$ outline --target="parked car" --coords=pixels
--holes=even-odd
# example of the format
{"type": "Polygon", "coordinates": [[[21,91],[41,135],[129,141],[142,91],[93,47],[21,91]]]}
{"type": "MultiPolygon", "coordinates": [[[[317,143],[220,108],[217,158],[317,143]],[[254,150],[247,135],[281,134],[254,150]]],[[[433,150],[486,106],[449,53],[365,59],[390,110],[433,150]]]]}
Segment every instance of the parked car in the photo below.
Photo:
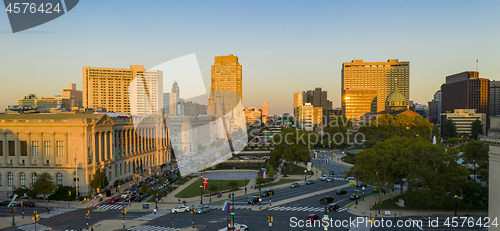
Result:
{"type": "Polygon", "coordinates": [[[321,181],[325,181],[328,177],[327,175],[322,175],[320,178],[321,181]]]}
{"type": "Polygon", "coordinates": [[[326,200],[327,204],[334,202],[334,198],[330,196],[328,196],[320,198],[320,202],[321,204],[325,204],[325,203],[324,201],[326,197],[326,200]]]}
{"type": "Polygon", "coordinates": [[[306,183],[306,185],[314,184],[314,181],[312,180],[308,180],[306,183]]]}
{"type": "Polygon", "coordinates": [[[331,177],[328,177],[326,180],[326,182],[331,182],[335,180],[331,177]]]}
{"type": "Polygon", "coordinates": [[[120,199],[120,197],[114,197],[108,200],[109,205],[110,204],[114,204],[114,203],[119,201],[120,199]]]}
{"type": "Polygon", "coordinates": [[[177,206],[179,207],[173,208],[171,209],[171,213],[177,213],[182,212],[189,211],[189,206],[181,205],[177,206]]]}
{"type": "Polygon", "coordinates": [[[301,185],[298,183],[293,183],[289,186],[292,188],[298,187],[301,185]]]}
{"type": "Polygon", "coordinates": [[[329,172],[330,175],[336,175],[336,172],[332,170],[332,171],[329,172]]]}
{"type": "MultiPolygon", "coordinates": [[[[23,204],[24,207],[34,207],[35,205],[35,203],[33,202],[28,201],[24,201],[23,204]]],[[[21,203],[20,202],[16,204],[17,207],[21,207],[21,203]]]]}
{"type": "Polygon", "coordinates": [[[0,206],[6,206],[11,202],[9,201],[1,201],[0,204],[0,206]]]}
{"type": "Polygon", "coordinates": [[[142,202],[142,200],[146,199],[142,196],[140,195],[136,197],[135,200],[137,202],[142,202]]]}
{"type": "Polygon", "coordinates": [[[386,189],[385,188],[381,188],[381,189],[380,191],[375,185],[372,190],[373,190],[373,193],[379,193],[379,191],[383,192],[381,193],[386,193],[386,189]]]}
{"type": "Polygon", "coordinates": [[[248,200],[248,204],[254,204],[260,201],[260,198],[256,197],[253,197],[248,200]]]}
{"type": "Polygon", "coordinates": [[[367,184],[365,183],[359,182],[358,185],[358,187],[367,187],[367,184]]]}
{"type": "Polygon", "coordinates": [[[130,202],[135,201],[136,197],[135,195],[132,195],[123,201],[128,202],[130,202]]]}
{"type": "Polygon", "coordinates": [[[197,210],[196,208],[196,213],[200,214],[205,213],[212,211],[212,207],[210,206],[203,206],[199,207],[197,210]]]}
{"type": "Polygon", "coordinates": [[[261,195],[262,197],[266,197],[272,195],[274,195],[274,190],[266,190],[262,192],[261,195]]]}
{"type": "Polygon", "coordinates": [[[356,200],[356,194],[351,194],[349,198],[351,200],[356,200]]]}
{"type": "Polygon", "coordinates": [[[332,211],[334,212],[336,211],[340,208],[338,204],[334,203],[330,204],[328,206],[328,211],[332,211]]]}
{"type": "Polygon", "coordinates": [[[319,220],[319,216],[315,214],[309,214],[307,218],[307,220],[311,221],[312,222],[316,221],[314,220],[319,220]]]}
{"type": "Polygon", "coordinates": [[[346,190],[342,189],[338,189],[336,192],[337,196],[338,195],[346,194],[348,192],[346,190]]]}

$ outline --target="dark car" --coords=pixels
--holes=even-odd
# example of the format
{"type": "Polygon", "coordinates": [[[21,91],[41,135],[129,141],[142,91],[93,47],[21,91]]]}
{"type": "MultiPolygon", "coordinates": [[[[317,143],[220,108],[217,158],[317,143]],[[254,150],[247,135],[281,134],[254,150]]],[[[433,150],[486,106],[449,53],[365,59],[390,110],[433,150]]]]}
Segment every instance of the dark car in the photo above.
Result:
{"type": "Polygon", "coordinates": [[[0,204],[0,206],[6,206],[11,202],[9,201],[1,201],[0,204]]]}
{"type": "Polygon", "coordinates": [[[367,184],[365,183],[359,182],[358,185],[358,187],[367,187],[367,184]]]}
{"type": "Polygon", "coordinates": [[[289,186],[292,188],[298,187],[301,185],[298,183],[293,183],[289,186]]]}
{"type": "Polygon", "coordinates": [[[332,170],[332,171],[329,172],[330,175],[336,175],[336,172],[332,170]]]}
{"type": "Polygon", "coordinates": [[[314,222],[315,220],[319,220],[319,216],[315,214],[310,214],[307,218],[308,221],[314,222]]]}
{"type": "Polygon", "coordinates": [[[143,199],[144,201],[144,196],[140,195],[136,197],[135,200],[137,202],[142,202],[143,199]]]}
{"type": "Polygon", "coordinates": [[[328,211],[332,211],[334,212],[336,211],[340,208],[338,204],[334,203],[330,204],[328,206],[328,211]]]}
{"type": "Polygon", "coordinates": [[[320,202],[321,204],[325,204],[324,200],[326,199],[326,204],[328,204],[334,202],[334,198],[330,196],[328,196],[320,198],[320,202]]]}
{"type": "Polygon", "coordinates": [[[314,184],[314,181],[312,180],[308,180],[306,183],[306,185],[314,184]]]}
{"type": "Polygon", "coordinates": [[[266,190],[262,192],[261,195],[262,197],[266,197],[272,195],[274,195],[274,190],[266,190]]]}
{"type": "Polygon", "coordinates": [[[133,195],[131,195],[131,196],[123,201],[127,202],[131,202],[135,201],[135,200],[137,196],[133,195]]]}
{"type": "Polygon", "coordinates": [[[381,191],[382,193],[386,193],[386,192],[385,188],[381,188],[381,189],[380,191],[375,185],[373,188],[373,193],[379,193],[381,191]]]}
{"type": "Polygon", "coordinates": [[[338,195],[346,194],[348,192],[346,190],[342,189],[338,189],[336,192],[337,196],[338,195]]]}
{"type": "MultiPolygon", "coordinates": [[[[23,204],[24,207],[34,207],[35,205],[35,203],[33,202],[28,201],[24,201],[23,204]]],[[[21,207],[21,203],[17,203],[16,205],[17,207],[21,207]]]]}
{"type": "Polygon", "coordinates": [[[355,194],[351,194],[349,198],[351,200],[356,200],[356,195],[355,194]]]}
{"type": "Polygon", "coordinates": [[[257,197],[253,197],[248,200],[248,204],[254,204],[258,202],[259,202],[259,198],[257,197]]]}

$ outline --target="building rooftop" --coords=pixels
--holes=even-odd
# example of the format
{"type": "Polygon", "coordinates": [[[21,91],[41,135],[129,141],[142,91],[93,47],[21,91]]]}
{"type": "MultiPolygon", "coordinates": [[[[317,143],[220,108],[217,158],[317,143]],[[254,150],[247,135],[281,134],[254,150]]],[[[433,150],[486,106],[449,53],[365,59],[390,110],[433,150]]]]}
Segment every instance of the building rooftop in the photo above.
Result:
{"type": "Polygon", "coordinates": [[[81,118],[92,119],[96,119],[101,114],[80,113],[34,113],[30,114],[0,114],[0,120],[19,119],[62,119],[81,118]]]}

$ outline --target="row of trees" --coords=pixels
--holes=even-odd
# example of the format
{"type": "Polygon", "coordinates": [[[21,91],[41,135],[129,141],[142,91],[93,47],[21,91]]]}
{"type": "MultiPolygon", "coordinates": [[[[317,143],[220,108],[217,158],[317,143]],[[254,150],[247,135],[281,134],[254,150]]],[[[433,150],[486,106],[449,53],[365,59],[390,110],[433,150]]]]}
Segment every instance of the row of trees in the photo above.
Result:
{"type": "MultiPolygon", "coordinates": [[[[270,157],[265,166],[268,176],[273,177],[275,171],[274,169],[278,167],[280,163],[280,159],[284,159],[287,163],[309,162],[311,161],[310,148],[314,146],[314,140],[310,140],[310,135],[314,134],[318,137],[315,132],[308,131],[298,130],[294,128],[286,128],[281,130],[281,134],[273,135],[273,141],[276,145],[272,152],[271,151],[270,157]]],[[[287,164],[290,166],[290,172],[292,169],[291,164],[287,164]]]]}
{"type": "Polygon", "coordinates": [[[465,134],[460,134],[457,132],[457,128],[455,123],[450,119],[449,119],[444,122],[443,127],[443,137],[447,139],[459,137],[469,137],[473,139],[477,140],[479,136],[484,134],[483,128],[483,124],[478,119],[472,123],[471,131],[471,135],[465,134]]]}

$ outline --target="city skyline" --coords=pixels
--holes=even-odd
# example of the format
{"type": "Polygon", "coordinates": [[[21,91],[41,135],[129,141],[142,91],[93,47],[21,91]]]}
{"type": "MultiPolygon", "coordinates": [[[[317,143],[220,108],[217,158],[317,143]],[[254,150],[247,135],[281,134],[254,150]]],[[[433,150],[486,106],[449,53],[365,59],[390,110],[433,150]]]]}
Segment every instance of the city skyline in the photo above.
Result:
{"type": "Polygon", "coordinates": [[[14,34],[7,34],[9,26],[7,21],[0,21],[3,61],[0,65],[5,75],[0,81],[0,89],[3,93],[0,108],[4,109],[25,95],[33,93],[39,96],[54,96],[69,82],[81,83],[81,66],[125,68],[132,64],[144,65],[147,70],[162,62],[192,53],[196,53],[206,89],[209,89],[210,69],[215,56],[234,54],[245,69],[243,76],[245,97],[243,104],[249,107],[259,107],[266,101],[270,106],[270,114],[292,113],[293,107],[292,94],[307,89],[322,88],[330,93],[328,99],[333,102],[333,107],[340,107],[341,64],[356,59],[375,62],[390,59],[397,59],[411,62],[410,77],[410,101],[426,104],[445,81],[446,76],[466,71],[475,71],[478,58],[480,77],[498,81],[499,68],[494,61],[494,56],[500,49],[495,41],[500,32],[493,30],[500,21],[495,13],[500,3],[494,2],[474,2],[458,1],[453,4],[427,2],[394,4],[389,2],[334,3],[290,3],[284,10],[279,3],[249,2],[243,4],[247,9],[235,22],[228,22],[224,28],[234,28],[230,35],[219,33],[224,29],[206,30],[223,18],[207,16],[239,9],[241,5],[197,3],[194,8],[185,3],[161,3],[167,11],[162,14],[144,13],[131,10],[142,6],[134,2],[122,5],[102,4],[100,10],[94,12],[92,3],[82,2],[67,16],[31,30],[14,34]],[[158,36],[137,35],[132,39],[125,39],[122,35],[129,32],[123,29],[138,26],[145,30],[158,30],[158,36]],[[132,13],[138,17],[145,17],[150,24],[145,25],[125,17],[132,13]],[[123,13],[119,15],[100,14],[112,7],[123,13]],[[106,29],[114,26],[120,27],[112,31],[106,29]],[[265,23],[272,20],[273,28],[265,23]],[[181,23],[170,24],[173,19],[181,23]],[[91,34],[103,34],[97,38],[91,34]],[[207,36],[195,36],[202,32],[207,36]],[[465,11],[471,14],[456,14],[465,11]],[[362,30],[352,30],[353,26],[362,30]],[[154,55],[147,50],[155,50],[154,55]],[[53,54],[48,58],[43,54],[53,54]]]}

